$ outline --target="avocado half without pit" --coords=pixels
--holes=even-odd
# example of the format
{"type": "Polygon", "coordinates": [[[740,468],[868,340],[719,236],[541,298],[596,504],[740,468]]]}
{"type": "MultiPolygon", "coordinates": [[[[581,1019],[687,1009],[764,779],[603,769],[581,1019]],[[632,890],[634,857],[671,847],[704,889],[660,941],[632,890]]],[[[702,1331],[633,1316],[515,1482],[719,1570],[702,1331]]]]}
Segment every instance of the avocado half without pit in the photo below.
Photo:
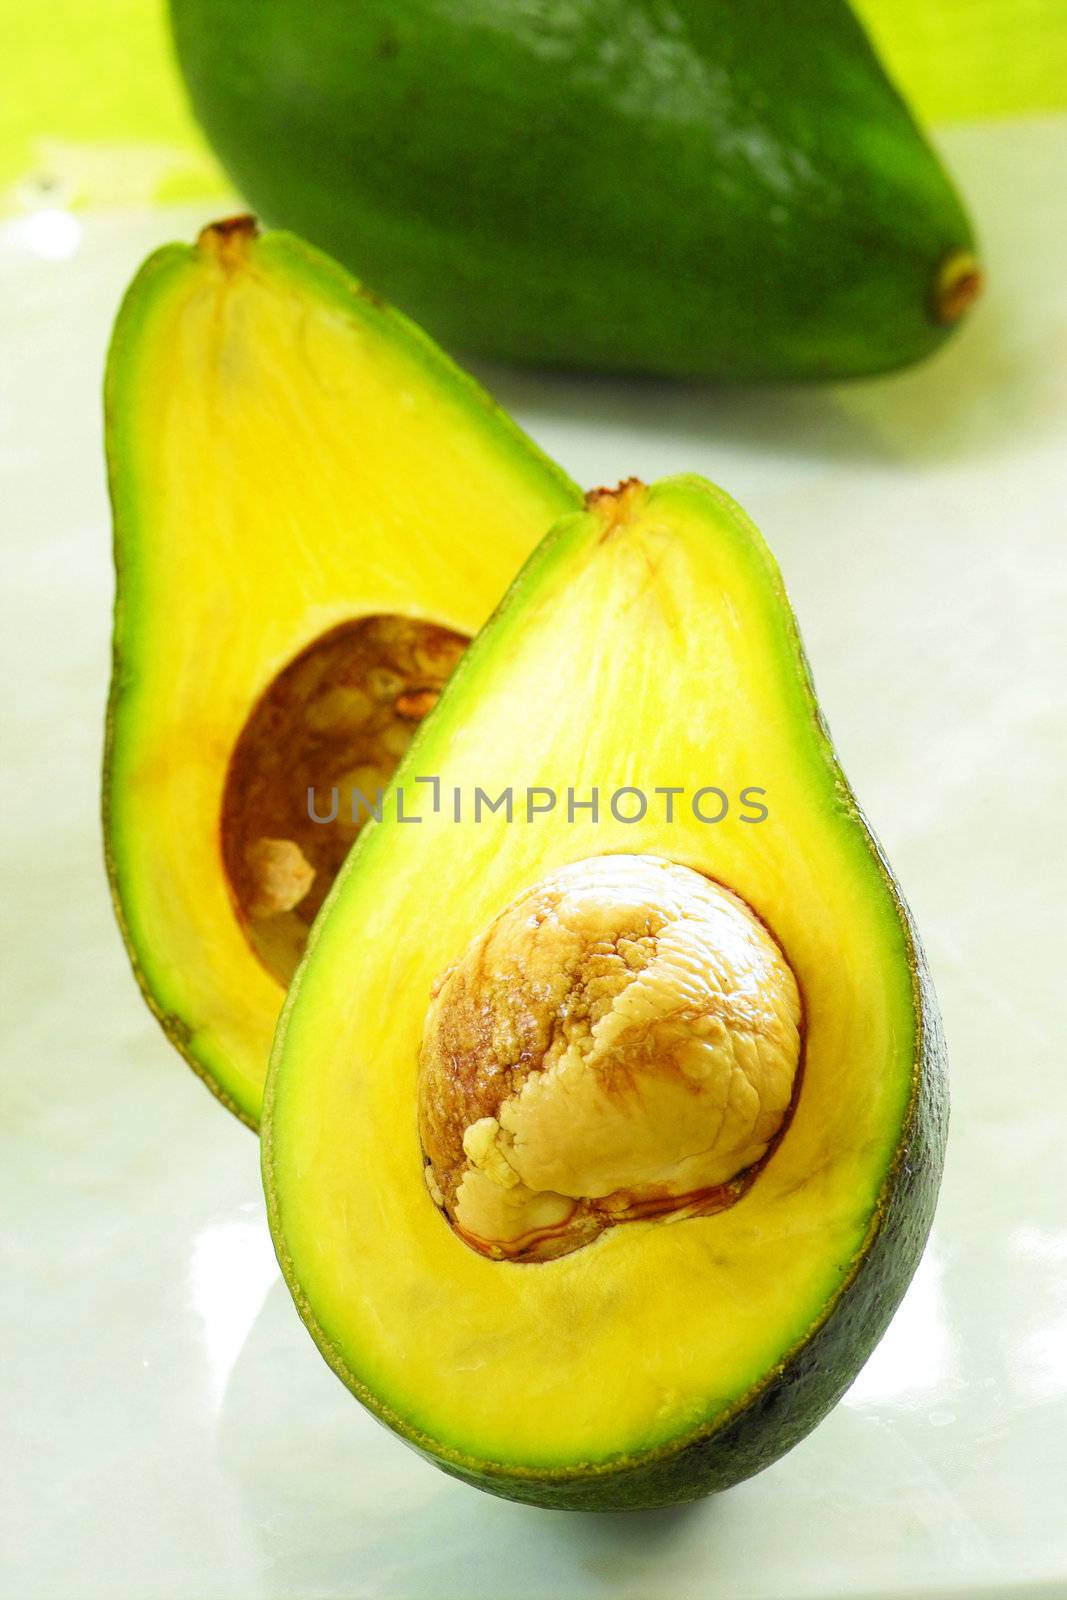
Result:
{"type": "Polygon", "coordinates": [[[104,793],[107,861],[119,919],[142,990],[172,1040],[225,1104],[256,1126],[272,1034],[284,991],[334,873],[459,656],[545,528],[581,500],[577,490],[431,341],[318,252],[283,232],[259,236],[251,217],[208,226],[194,246],[169,245],[148,259],[126,295],[112,339],[106,378],[106,434],[118,575],[104,793]]]}
{"type": "Polygon", "coordinates": [[[835,760],[779,574],[756,530],[725,494],[694,477],[597,494],[548,534],[457,667],[398,770],[380,821],[362,834],[342,869],[281,1016],[267,1085],[262,1151],[271,1230],[295,1302],[327,1361],[365,1406],[443,1469],[492,1492],[546,1506],[604,1509],[661,1505],[724,1488],[767,1466],[809,1431],[846,1390],[885,1328],[918,1262],[932,1221],[947,1119],[940,1029],[921,950],[901,894],[835,760]]]}

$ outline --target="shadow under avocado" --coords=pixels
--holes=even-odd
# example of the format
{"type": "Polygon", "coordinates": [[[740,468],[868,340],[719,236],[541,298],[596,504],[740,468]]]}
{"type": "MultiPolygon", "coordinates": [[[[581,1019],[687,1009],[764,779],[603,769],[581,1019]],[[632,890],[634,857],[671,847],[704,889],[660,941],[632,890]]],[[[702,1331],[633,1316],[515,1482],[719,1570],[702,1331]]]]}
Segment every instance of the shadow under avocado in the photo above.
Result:
{"type": "Polygon", "coordinates": [[[992,296],[954,340],[922,365],[886,376],[833,385],[742,387],[684,384],[666,380],[525,371],[482,363],[473,365],[478,378],[508,411],[519,416],[539,440],[550,441],[554,430],[578,426],[616,434],[621,431],[666,438],[694,453],[715,445],[776,452],[780,455],[869,464],[933,465],[989,456],[1014,438],[1022,418],[1036,416],[1042,375],[1038,362],[1012,350],[1000,305],[992,296]]]}

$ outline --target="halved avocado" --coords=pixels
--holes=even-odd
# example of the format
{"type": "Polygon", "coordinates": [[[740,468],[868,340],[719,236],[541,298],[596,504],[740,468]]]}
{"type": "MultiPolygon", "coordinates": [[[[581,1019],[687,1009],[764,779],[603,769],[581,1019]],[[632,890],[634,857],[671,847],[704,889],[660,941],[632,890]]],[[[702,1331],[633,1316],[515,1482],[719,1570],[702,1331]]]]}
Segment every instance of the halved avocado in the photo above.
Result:
{"type": "Polygon", "coordinates": [[[142,991],[170,1038],[225,1105],[255,1127],[275,1019],[310,922],[369,807],[461,651],[538,539],[562,511],[579,503],[578,492],[476,385],[407,319],[388,308],[323,255],[283,232],[260,236],[247,216],[207,227],[195,246],[167,245],[144,263],[116,320],[106,376],[106,435],[118,575],[104,783],[106,855],[118,918],[142,991]],[[308,813],[309,770],[341,791],[335,821],[318,823],[308,813]]]}
{"type": "Polygon", "coordinates": [[[723,493],[695,477],[599,493],[547,536],[463,660],[399,770],[382,819],[364,832],[336,882],[280,1019],[266,1094],[262,1152],[271,1228],[290,1290],[324,1357],[364,1405],[445,1470],[496,1494],[549,1506],[603,1509],[660,1505],[724,1488],[767,1466],[809,1431],[845,1391],[883,1332],[919,1260],[931,1221],[944,1151],[946,1099],[937,1008],[907,907],[835,760],[779,573],[754,527],[723,493]],[[727,1146],[739,1170],[706,1158],[727,1146]]]}

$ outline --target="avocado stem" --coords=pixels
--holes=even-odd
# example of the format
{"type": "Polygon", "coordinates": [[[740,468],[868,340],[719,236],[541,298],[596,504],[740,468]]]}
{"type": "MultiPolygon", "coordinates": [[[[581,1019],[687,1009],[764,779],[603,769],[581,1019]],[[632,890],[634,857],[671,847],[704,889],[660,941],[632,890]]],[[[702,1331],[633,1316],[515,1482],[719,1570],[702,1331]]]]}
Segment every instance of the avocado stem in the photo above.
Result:
{"type": "Polygon", "coordinates": [[[232,267],[240,264],[246,258],[249,246],[260,235],[256,216],[249,214],[241,214],[220,220],[204,227],[197,236],[197,248],[206,255],[213,255],[224,267],[232,267]]]}
{"type": "Polygon", "coordinates": [[[599,542],[605,542],[617,528],[624,524],[631,513],[647,494],[647,486],[639,478],[631,477],[620,481],[615,490],[603,487],[590,490],[585,497],[586,508],[599,514],[603,522],[603,531],[599,542]]]}
{"type": "Polygon", "coordinates": [[[936,276],[933,306],[935,320],[943,325],[953,325],[959,321],[978,297],[984,285],[984,274],[976,257],[969,251],[957,250],[952,252],[943,260],[936,276]]]}

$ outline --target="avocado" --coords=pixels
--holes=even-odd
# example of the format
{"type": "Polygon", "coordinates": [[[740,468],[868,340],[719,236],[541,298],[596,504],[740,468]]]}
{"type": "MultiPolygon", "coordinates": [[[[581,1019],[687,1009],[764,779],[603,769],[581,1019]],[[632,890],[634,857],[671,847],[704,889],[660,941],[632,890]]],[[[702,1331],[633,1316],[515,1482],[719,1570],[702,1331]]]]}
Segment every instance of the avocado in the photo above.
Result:
{"type": "Polygon", "coordinates": [[[108,711],[104,787],[105,852],[119,921],[143,994],[177,1048],[231,1111],[256,1126],[274,1023],[314,913],[424,711],[525,556],[562,511],[580,504],[578,492],[494,404],[419,331],[317,251],[281,232],[261,235],[247,216],[208,226],[195,246],[167,245],[141,267],[118,314],[106,370],[106,435],[117,572],[113,677],[108,711]],[[333,822],[325,799],[313,820],[306,796],[307,769],[339,791],[333,822]]]}
{"type": "Polygon", "coordinates": [[[637,0],[552,0],[533,6],[494,0],[319,1],[314,7],[283,0],[171,0],[174,38],[193,107],[233,181],[272,223],[294,228],[353,267],[456,350],[533,365],[736,380],[831,379],[890,370],[929,355],[961,316],[980,286],[971,228],[951,182],[843,0],[813,0],[800,12],[787,0],[676,0],[668,7],[637,0]]]}
{"type": "Polygon", "coordinates": [[[767,1466],[806,1434],[845,1392],[883,1332],[919,1260],[930,1226],[943,1158],[947,1106],[937,1006],[906,904],[835,759],[778,570],[751,522],[721,491],[693,476],[599,492],[550,531],[461,662],[398,771],[380,822],[364,832],[340,873],[282,1013],[268,1077],[261,1151],[270,1223],[288,1287],[325,1358],[363,1404],[444,1470],[494,1493],[547,1506],[602,1509],[655,1506],[725,1488],[767,1466]]]}

